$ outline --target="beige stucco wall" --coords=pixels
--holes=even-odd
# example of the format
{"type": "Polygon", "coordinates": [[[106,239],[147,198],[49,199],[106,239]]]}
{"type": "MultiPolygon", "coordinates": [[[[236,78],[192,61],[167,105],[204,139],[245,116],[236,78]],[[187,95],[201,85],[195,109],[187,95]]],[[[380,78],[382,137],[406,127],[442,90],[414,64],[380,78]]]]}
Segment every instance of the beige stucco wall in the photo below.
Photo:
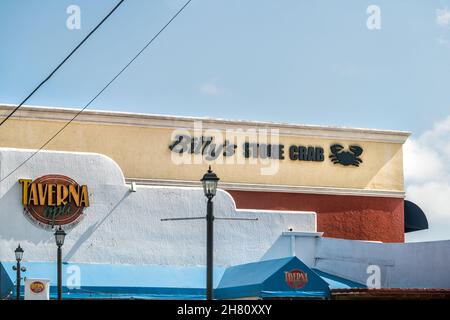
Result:
{"type": "MultiPolygon", "coordinates": [[[[294,134],[282,134],[278,142],[285,145],[285,160],[273,160],[279,164],[279,170],[273,175],[261,175],[261,168],[269,165],[260,163],[252,164],[247,160],[245,164],[227,164],[213,163],[214,169],[223,182],[234,183],[316,187],[347,188],[366,190],[382,190],[403,192],[403,174],[402,139],[392,142],[381,141],[377,142],[373,135],[366,141],[358,134],[358,139],[338,138],[314,136],[305,136],[294,134]],[[361,156],[363,162],[359,167],[336,165],[329,160],[330,146],[334,143],[338,143],[347,147],[352,144],[360,145],[364,150],[361,156]],[[289,146],[293,145],[320,146],[325,149],[325,160],[321,162],[293,161],[289,159],[289,146]]],[[[119,164],[127,178],[175,180],[189,180],[198,181],[205,171],[206,163],[189,165],[175,165],[171,159],[172,154],[168,147],[174,130],[170,125],[168,128],[119,123],[115,124],[109,123],[90,122],[85,119],[81,122],[73,122],[55,139],[44,148],[51,150],[94,152],[107,155],[119,164]]],[[[0,147],[28,148],[32,149],[37,148],[64,125],[63,121],[33,118],[28,116],[12,118],[0,128],[0,147]]],[[[242,145],[238,145],[237,153],[242,154],[242,145]]]]}

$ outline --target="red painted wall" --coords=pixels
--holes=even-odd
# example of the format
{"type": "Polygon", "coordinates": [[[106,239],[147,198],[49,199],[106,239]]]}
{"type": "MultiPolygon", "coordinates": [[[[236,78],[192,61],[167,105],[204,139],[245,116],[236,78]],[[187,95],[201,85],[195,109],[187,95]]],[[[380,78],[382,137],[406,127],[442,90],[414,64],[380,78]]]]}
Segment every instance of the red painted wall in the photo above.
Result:
{"type": "Polygon", "coordinates": [[[342,238],[356,240],[365,240],[389,242],[404,242],[404,199],[392,198],[357,196],[329,195],[321,195],[294,193],[264,192],[227,190],[234,198],[237,208],[246,209],[295,210],[300,211],[313,211],[317,213],[317,230],[324,233],[324,237],[342,238]]]}

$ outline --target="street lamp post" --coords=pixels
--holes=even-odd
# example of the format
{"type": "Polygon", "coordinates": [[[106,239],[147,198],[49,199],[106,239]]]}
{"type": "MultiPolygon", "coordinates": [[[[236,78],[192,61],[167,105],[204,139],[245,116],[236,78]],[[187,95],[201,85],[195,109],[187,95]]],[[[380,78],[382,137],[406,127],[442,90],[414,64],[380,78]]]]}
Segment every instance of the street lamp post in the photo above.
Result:
{"type": "Polygon", "coordinates": [[[21,277],[21,271],[23,272],[27,271],[25,267],[21,267],[20,263],[23,257],[24,250],[20,247],[20,243],[17,248],[15,250],[15,257],[17,262],[16,265],[11,268],[15,271],[16,271],[16,300],[20,300],[20,295],[21,277]]]}
{"type": "Polygon", "coordinates": [[[213,209],[213,204],[212,200],[216,193],[218,182],[220,180],[215,173],[211,169],[210,165],[207,174],[206,172],[201,180],[203,187],[204,193],[208,200],[207,203],[207,213],[206,217],[207,223],[207,276],[206,280],[207,286],[207,295],[206,293],[207,300],[213,300],[213,224],[214,220],[213,209]]]}
{"type": "Polygon", "coordinates": [[[64,243],[65,238],[66,234],[64,230],[59,226],[60,227],[56,230],[54,234],[57,247],[57,299],[60,300],[62,299],[62,246],[64,243]]]}
{"type": "Polygon", "coordinates": [[[257,221],[259,218],[250,218],[228,217],[215,217],[213,214],[213,204],[212,199],[216,194],[218,182],[220,180],[212,170],[210,165],[209,169],[201,180],[204,189],[204,193],[208,200],[207,205],[207,215],[205,216],[196,217],[164,218],[160,221],[170,221],[193,220],[200,220],[206,218],[207,222],[207,271],[206,269],[207,277],[206,276],[207,288],[206,293],[207,300],[213,300],[213,224],[214,220],[223,220],[246,221],[257,221]]]}

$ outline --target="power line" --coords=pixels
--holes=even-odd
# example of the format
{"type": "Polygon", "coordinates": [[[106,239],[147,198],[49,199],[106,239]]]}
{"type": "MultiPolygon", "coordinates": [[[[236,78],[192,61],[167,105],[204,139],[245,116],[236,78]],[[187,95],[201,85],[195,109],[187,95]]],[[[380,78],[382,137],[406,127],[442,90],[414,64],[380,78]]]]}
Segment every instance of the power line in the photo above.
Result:
{"type": "Polygon", "coordinates": [[[53,76],[56,71],[77,51],[77,49],[81,47],[88,38],[104,23],[109,17],[124,1],[125,0],[120,0],[116,5],[100,22],[70,53],[38,86],[12,111],[9,115],[0,122],[0,126],[4,124],[14,113],[18,111],[18,110],[36,91],[53,76]]]}
{"type": "Polygon", "coordinates": [[[187,7],[192,0],[188,0],[177,12],[157,33],[121,70],[102,88],[84,107],[76,113],[72,119],[71,119],[64,125],[51,137],[37,150],[33,153],[27,158],[18,166],[10,172],[10,173],[0,180],[1,183],[10,176],[38,153],[46,146],[55,138],[88,107],[99,96],[132,64],[140,55],[144,51],[145,51],[152,42],[162,33],[181,12],[187,7]]]}

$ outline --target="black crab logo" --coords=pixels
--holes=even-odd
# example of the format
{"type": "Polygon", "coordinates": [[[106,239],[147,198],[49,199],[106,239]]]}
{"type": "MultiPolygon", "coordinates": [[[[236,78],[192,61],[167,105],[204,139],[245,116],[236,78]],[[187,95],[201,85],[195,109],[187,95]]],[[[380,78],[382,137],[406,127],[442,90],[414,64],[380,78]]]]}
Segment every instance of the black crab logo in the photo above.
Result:
{"type": "Polygon", "coordinates": [[[346,166],[352,165],[358,167],[363,161],[359,156],[363,153],[363,149],[361,147],[354,145],[349,145],[349,151],[344,150],[343,146],[339,144],[333,144],[330,148],[332,154],[329,157],[334,164],[340,164],[346,166]]]}

